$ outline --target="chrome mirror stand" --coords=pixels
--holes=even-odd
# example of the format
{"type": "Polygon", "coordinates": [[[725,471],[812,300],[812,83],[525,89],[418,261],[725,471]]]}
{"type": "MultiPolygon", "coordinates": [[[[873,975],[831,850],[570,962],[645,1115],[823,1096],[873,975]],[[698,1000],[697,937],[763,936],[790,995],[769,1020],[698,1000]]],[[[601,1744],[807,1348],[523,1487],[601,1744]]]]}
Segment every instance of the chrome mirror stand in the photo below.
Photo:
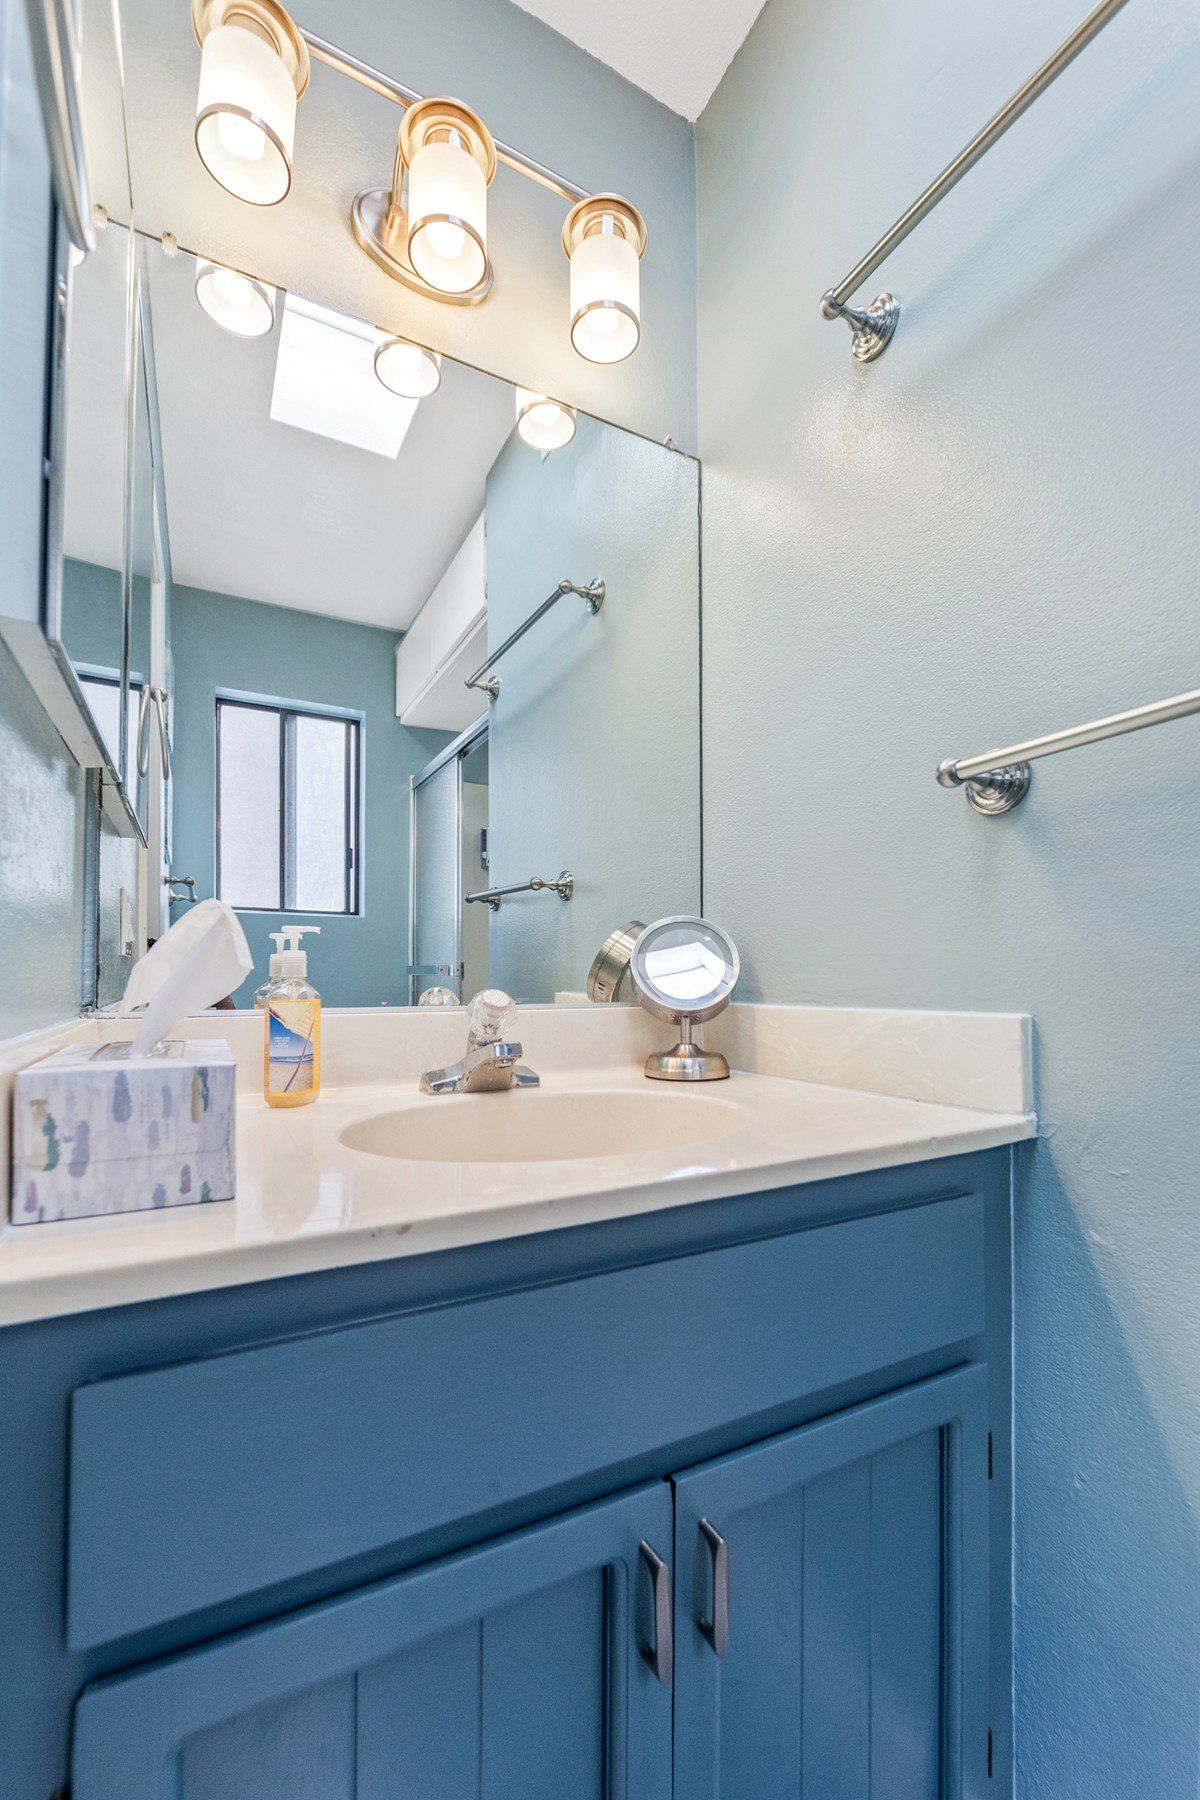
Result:
{"type": "Polygon", "coordinates": [[[694,1031],[697,1021],[687,1014],[678,1017],[679,1039],[670,1050],[653,1053],[645,1060],[645,1075],[651,1079],[678,1081],[702,1081],[728,1079],[730,1074],[729,1062],[721,1052],[706,1051],[694,1041],[694,1031]]]}

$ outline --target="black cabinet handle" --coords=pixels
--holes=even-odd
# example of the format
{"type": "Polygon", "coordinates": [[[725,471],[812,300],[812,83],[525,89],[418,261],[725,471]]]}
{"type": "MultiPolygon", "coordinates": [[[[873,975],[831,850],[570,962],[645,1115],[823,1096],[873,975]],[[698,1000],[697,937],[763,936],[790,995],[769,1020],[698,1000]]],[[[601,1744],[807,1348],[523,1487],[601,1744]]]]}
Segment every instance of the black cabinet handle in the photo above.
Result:
{"type": "Polygon", "coordinates": [[[710,1553],[712,1577],[712,1606],[711,1619],[702,1617],[697,1621],[700,1631],[718,1657],[724,1656],[728,1647],[729,1625],[729,1554],[727,1542],[706,1517],[700,1519],[698,1529],[710,1553]]]}
{"type": "Polygon", "coordinates": [[[639,1554],[650,1575],[653,1600],[654,1628],[654,1644],[642,1646],[642,1655],[662,1685],[668,1686],[672,1683],[674,1658],[673,1641],[673,1608],[671,1579],[669,1566],[644,1539],[639,1545],[639,1554]]]}

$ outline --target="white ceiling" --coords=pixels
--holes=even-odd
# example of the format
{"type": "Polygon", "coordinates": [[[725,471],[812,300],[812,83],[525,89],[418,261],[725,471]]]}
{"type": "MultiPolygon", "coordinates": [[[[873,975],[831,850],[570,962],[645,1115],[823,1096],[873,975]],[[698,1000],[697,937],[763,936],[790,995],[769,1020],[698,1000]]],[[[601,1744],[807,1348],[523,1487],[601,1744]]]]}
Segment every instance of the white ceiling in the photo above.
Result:
{"type": "Polygon", "coordinates": [[[592,0],[515,0],[517,4],[688,120],[697,119],[757,18],[765,0],[633,0],[607,0],[599,6],[592,0]]]}
{"type": "Polygon", "coordinates": [[[486,475],[514,425],[513,391],[509,385],[446,359],[439,391],[420,404],[397,458],[392,459],[269,419],[282,298],[274,331],[264,339],[238,340],[203,315],[193,295],[195,264],[188,254],[169,259],[154,244],[147,247],[173,579],[187,585],[399,630],[409,626],[483,508],[486,475]]]}

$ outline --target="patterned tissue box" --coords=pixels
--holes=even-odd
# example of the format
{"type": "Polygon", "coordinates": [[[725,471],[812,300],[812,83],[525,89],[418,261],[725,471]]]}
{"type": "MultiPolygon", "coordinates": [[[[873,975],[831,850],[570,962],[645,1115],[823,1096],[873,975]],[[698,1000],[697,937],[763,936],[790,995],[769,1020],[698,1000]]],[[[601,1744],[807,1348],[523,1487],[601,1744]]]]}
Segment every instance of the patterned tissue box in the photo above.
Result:
{"type": "Polygon", "coordinates": [[[130,1044],[67,1047],[18,1072],[14,1082],[12,1222],[26,1224],[232,1199],[235,1189],[235,1061],[227,1042],[171,1041],[161,1055],[132,1055],[130,1044]]]}

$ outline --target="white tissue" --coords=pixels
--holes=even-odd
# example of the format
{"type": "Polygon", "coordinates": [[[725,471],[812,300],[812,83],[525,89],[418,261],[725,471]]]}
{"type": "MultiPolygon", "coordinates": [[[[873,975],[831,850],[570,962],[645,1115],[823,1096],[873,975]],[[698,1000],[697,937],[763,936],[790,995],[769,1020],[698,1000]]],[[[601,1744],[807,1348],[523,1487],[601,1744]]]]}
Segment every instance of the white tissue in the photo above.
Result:
{"type": "Polygon", "coordinates": [[[133,1042],[134,1054],[143,1054],[166,1037],[179,1020],[201,1011],[233,993],[254,965],[243,929],[229,905],[210,898],[197,904],[179,919],[132,968],[120,1008],[123,1017],[142,1007],[146,1009],[133,1042]]]}

